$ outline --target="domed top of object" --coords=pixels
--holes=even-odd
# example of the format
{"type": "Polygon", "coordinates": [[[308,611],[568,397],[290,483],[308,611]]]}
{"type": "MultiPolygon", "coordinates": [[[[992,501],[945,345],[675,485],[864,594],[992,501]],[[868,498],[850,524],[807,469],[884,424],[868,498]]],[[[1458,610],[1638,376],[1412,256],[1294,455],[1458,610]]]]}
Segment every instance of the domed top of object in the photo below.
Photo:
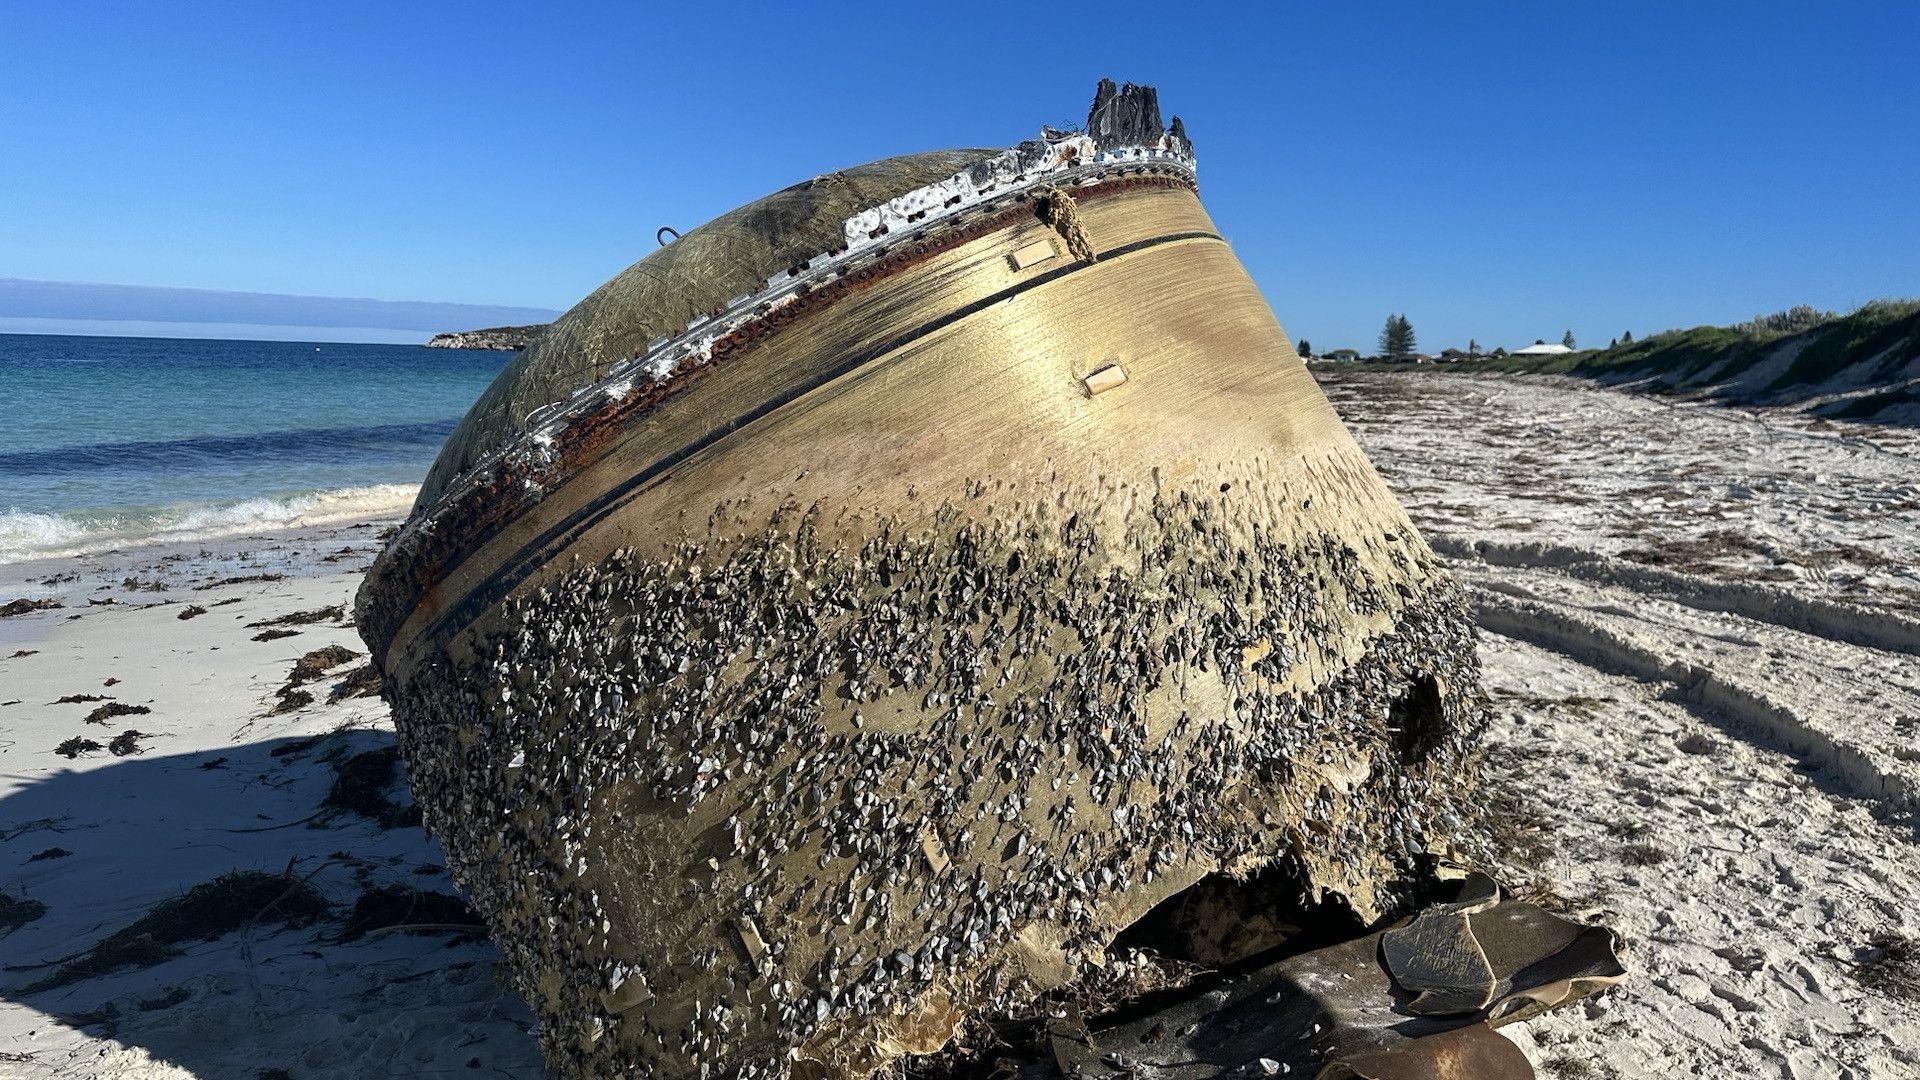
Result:
{"type": "Polygon", "coordinates": [[[758,321],[796,299],[876,265],[910,240],[1053,184],[1077,183],[1151,163],[1175,163],[1191,174],[1191,147],[1179,116],[1164,130],[1154,88],[1100,80],[1084,132],[1042,131],[1040,137],[1006,149],[955,149],[898,156],[815,177],[738,208],[678,237],[615,276],[556,320],[507,365],[452,433],[424,482],[413,516],[417,519],[458,493],[541,470],[543,446],[538,427],[564,427],[566,410],[595,387],[634,372],[658,384],[710,360],[729,332],[758,321]],[[502,461],[529,437],[536,444],[517,461],[502,461]]]}
{"type": "Polygon", "coordinates": [[[655,250],[595,290],[542,332],[504,368],[451,435],[423,485],[418,507],[430,507],[457,476],[526,431],[530,414],[606,377],[617,365],[643,354],[649,344],[725,307],[731,299],[760,290],[769,278],[843,245],[844,221],[857,213],[948,177],[1001,151],[989,149],[956,149],[899,156],[820,176],[782,190],[720,216],[655,250]]]}

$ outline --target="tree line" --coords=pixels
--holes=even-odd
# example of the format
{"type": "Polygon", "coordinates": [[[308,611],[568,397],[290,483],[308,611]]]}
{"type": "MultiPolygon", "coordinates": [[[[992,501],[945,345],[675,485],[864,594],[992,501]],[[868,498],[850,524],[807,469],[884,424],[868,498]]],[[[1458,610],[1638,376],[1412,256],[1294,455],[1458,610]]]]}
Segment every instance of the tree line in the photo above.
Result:
{"type": "MultiPolygon", "coordinates": [[[[1391,359],[1402,359],[1418,352],[1416,331],[1407,315],[1395,313],[1388,316],[1378,338],[1378,355],[1391,359]]],[[[1311,359],[1314,355],[1311,342],[1303,338],[1298,342],[1297,351],[1301,357],[1311,359]]],[[[1569,329],[1564,334],[1560,344],[1569,349],[1577,349],[1574,333],[1569,329]]],[[[1609,348],[1631,343],[1634,339],[1630,331],[1609,343],[1609,348]]],[[[1468,343],[1467,355],[1478,357],[1482,354],[1476,338],[1468,343]]],[[[1507,355],[1505,349],[1497,348],[1490,355],[1498,357],[1507,355]]],[[[1544,339],[1536,339],[1535,345],[1545,344],[1544,339]]]]}

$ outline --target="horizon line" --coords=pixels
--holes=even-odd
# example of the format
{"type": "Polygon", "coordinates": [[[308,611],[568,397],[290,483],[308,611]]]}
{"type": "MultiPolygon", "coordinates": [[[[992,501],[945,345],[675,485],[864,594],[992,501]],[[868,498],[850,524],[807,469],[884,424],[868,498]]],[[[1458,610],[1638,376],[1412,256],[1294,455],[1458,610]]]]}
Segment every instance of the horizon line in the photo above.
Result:
{"type": "Polygon", "coordinates": [[[381,332],[384,337],[406,332],[426,334],[553,321],[561,312],[544,307],[471,303],[455,301],[391,300],[184,287],[53,281],[0,275],[0,321],[34,320],[49,323],[117,323],[130,324],[301,328],[381,332]]]}

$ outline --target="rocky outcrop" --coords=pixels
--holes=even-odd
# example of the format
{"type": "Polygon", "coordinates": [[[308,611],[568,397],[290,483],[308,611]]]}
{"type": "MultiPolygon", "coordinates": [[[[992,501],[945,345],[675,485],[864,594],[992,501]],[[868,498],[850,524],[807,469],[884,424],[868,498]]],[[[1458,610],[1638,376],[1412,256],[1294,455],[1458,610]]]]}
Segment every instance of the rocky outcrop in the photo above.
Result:
{"type": "Polygon", "coordinates": [[[460,332],[448,332],[437,334],[426,343],[427,348],[472,349],[482,350],[515,351],[522,350],[533,337],[546,328],[544,324],[499,327],[460,332]]]}

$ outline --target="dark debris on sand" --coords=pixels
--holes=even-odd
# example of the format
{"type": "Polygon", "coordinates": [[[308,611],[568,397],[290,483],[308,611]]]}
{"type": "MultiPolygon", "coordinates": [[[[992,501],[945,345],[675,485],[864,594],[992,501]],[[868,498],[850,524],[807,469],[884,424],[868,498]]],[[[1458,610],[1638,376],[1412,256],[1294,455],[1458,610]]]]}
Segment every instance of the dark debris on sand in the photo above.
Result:
{"type": "Polygon", "coordinates": [[[359,652],[340,645],[330,645],[306,653],[295,664],[289,676],[288,686],[293,686],[316,680],[324,676],[326,672],[361,656],[359,652]]]}
{"type": "Polygon", "coordinates": [[[1891,996],[1920,1002],[1920,940],[1895,933],[1887,932],[1873,935],[1861,951],[1855,967],[1855,976],[1863,985],[1891,996]]]}
{"type": "Polygon", "coordinates": [[[380,673],[370,663],[354,668],[334,685],[329,693],[328,700],[330,704],[349,699],[356,698],[374,697],[380,694],[382,683],[380,673]]]}
{"type": "Polygon", "coordinates": [[[37,611],[54,609],[64,607],[64,603],[57,599],[32,599],[20,598],[0,606],[0,618],[18,616],[37,611]]]}
{"type": "Polygon", "coordinates": [[[105,726],[114,718],[123,716],[152,714],[151,708],[141,705],[130,705],[116,701],[102,705],[94,710],[85,718],[85,722],[105,726]]]}
{"type": "Polygon", "coordinates": [[[121,757],[136,755],[144,752],[146,748],[139,746],[138,739],[152,736],[137,730],[128,729],[112,739],[109,743],[107,748],[114,756],[121,757]]]}
{"type": "Polygon", "coordinates": [[[270,752],[270,756],[277,758],[302,754],[318,745],[325,738],[323,734],[289,741],[273,748],[270,752]]]}
{"type": "Polygon", "coordinates": [[[300,709],[312,704],[315,699],[311,693],[296,689],[290,685],[280,689],[277,693],[277,701],[267,715],[280,715],[300,709]]]}
{"type": "Polygon", "coordinates": [[[27,862],[36,862],[72,856],[72,851],[56,846],[41,851],[30,857],[27,862]]]}
{"type": "Polygon", "coordinates": [[[481,938],[487,934],[485,924],[463,899],[450,893],[415,889],[400,885],[381,885],[366,889],[356,901],[353,911],[339,937],[343,941],[352,941],[375,931],[401,929],[416,933],[453,933],[463,937],[481,938]]]}
{"type": "Polygon", "coordinates": [[[56,754],[71,759],[77,758],[80,754],[98,751],[106,748],[100,743],[92,739],[76,736],[68,739],[59,744],[54,750],[56,754]]]}
{"type": "Polygon", "coordinates": [[[308,611],[297,611],[280,617],[248,623],[245,627],[251,629],[304,625],[320,622],[339,622],[345,617],[344,605],[331,605],[308,611]]]}
{"type": "Polygon", "coordinates": [[[46,977],[24,988],[28,992],[41,992],[116,970],[153,966],[179,954],[183,943],[211,940],[254,925],[303,927],[327,915],[330,908],[317,890],[301,879],[257,871],[234,871],[195,886],[179,896],[163,901],[130,925],[105,938],[46,977]]]}
{"type": "Polygon", "coordinates": [[[193,587],[195,591],[205,591],[221,587],[240,584],[274,582],[284,580],[286,575],[278,573],[264,573],[251,575],[233,576],[204,583],[193,587]]]}
{"type": "Polygon", "coordinates": [[[33,921],[44,915],[47,909],[44,903],[24,896],[17,897],[4,893],[0,893],[0,934],[4,934],[20,926],[33,921]]]}
{"type": "Polygon", "coordinates": [[[312,704],[315,700],[313,693],[299,688],[304,684],[323,678],[328,671],[359,657],[360,653],[341,645],[330,645],[306,653],[295,663],[289,674],[288,680],[277,692],[277,702],[268,714],[277,716],[312,704]]]}
{"type": "Polygon", "coordinates": [[[299,631],[284,629],[270,629],[253,636],[251,640],[258,642],[266,642],[299,635],[299,631]]]}
{"type": "Polygon", "coordinates": [[[336,765],[336,778],[322,805],[329,809],[352,812],[375,820],[385,829],[420,826],[423,814],[417,804],[401,803],[391,798],[390,791],[400,777],[399,750],[394,745],[358,753],[336,765]]]}
{"type": "Polygon", "coordinates": [[[189,620],[198,616],[206,613],[208,609],[202,606],[189,604],[175,617],[180,620],[189,620]]]}

